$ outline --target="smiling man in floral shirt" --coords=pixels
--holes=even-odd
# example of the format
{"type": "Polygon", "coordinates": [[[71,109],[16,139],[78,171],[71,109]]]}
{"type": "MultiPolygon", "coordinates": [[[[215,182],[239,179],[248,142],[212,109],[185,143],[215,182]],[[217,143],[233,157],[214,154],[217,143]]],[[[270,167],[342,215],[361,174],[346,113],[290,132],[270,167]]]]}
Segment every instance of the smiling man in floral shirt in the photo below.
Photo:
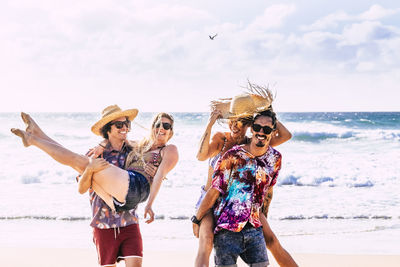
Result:
{"type": "Polygon", "coordinates": [[[255,115],[251,130],[253,135],[249,144],[234,147],[225,153],[219,162],[214,173],[212,186],[208,191],[196,215],[192,217],[195,235],[198,235],[198,226],[201,222],[201,218],[205,215],[210,208],[214,207],[215,229],[214,245],[215,251],[215,266],[236,266],[236,262],[239,255],[248,265],[262,267],[269,265],[266,247],[261,227],[259,213],[265,197],[268,193],[272,193],[272,187],[275,183],[281,166],[281,154],[269,145],[272,133],[275,128],[276,116],[272,111],[268,110],[255,115]]]}

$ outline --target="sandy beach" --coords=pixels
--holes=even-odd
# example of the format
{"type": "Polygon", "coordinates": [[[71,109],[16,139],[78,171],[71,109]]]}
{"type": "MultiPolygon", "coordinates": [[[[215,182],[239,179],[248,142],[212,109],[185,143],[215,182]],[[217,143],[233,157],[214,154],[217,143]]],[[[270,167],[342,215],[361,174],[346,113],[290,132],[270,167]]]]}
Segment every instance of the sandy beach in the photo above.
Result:
{"type": "MultiPolygon", "coordinates": [[[[52,267],[68,267],[75,266],[96,267],[96,254],[95,249],[79,248],[81,249],[65,248],[17,248],[3,247],[0,259],[2,266],[13,267],[31,266],[52,267]]],[[[362,267],[382,266],[389,267],[398,267],[400,262],[400,255],[348,255],[326,254],[292,254],[300,266],[311,267],[362,267]]],[[[195,252],[161,251],[149,251],[144,254],[143,266],[163,266],[184,267],[193,266],[195,252]]],[[[272,258],[270,266],[277,267],[276,262],[272,258]]],[[[238,267],[248,266],[239,260],[238,267]]],[[[125,266],[121,262],[118,266],[125,266]]],[[[211,258],[210,266],[213,266],[211,258]]]]}
{"type": "MultiPolygon", "coordinates": [[[[78,266],[93,267],[97,266],[97,254],[92,241],[91,228],[86,220],[73,222],[58,220],[43,221],[39,220],[0,220],[0,260],[1,266],[12,267],[32,266],[51,267],[67,267],[78,266]]],[[[281,243],[291,254],[300,266],[311,267],[362,267],[382,266],[389,267],[398,267],[400,262],[399,245],[399,231],[395,229],[389,232],[388,230],[363,233],[322,234],[295,236],[288,236],[282,235],[278,237],[281,243]]],[[[144,246],[144,255],[143,266],[148,267],[159,266],[188,267],[193,266],[198,246],[198,240],[192,236],[190,223],[184,220],[173,221],[159,220],[152,224],[141,224],[144,246]],[[168,235],[160,236],[160,232],[168,233],[168,235]]],[[[270,266],[278,267],[271,254],[269,254],[270,266]]],[[[238,267],[248,266],[239,259],[238,267]]],[[[210,266],[213,266],[213,256],[210,256],[210,266]]],[[[126,266],[122,262],[118,267],[126,266]]]]}

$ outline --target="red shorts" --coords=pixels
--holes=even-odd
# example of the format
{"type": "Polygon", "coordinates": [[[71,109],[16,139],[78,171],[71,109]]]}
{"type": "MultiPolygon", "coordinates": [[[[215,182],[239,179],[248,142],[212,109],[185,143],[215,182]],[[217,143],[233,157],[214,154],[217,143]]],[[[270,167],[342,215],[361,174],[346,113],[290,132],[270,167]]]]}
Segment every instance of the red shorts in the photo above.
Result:
{"type": "Polygon", "coordinates": [[[101,266],[115,265],[117,261],[126,258],[134,257],[143,258],[143,248],[142,239],[140,231],[138,224],[133,224],[128,226],[119,228],[104,229],[94,228],[93,233],[93,240],[96,246],[98,254],[98,261],[101,266]]]}

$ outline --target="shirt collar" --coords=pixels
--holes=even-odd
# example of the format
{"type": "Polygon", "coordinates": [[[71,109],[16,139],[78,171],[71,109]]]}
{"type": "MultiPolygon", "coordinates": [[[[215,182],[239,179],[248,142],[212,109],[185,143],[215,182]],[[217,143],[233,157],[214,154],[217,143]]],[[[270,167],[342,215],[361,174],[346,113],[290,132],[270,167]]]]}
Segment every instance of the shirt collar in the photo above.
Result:
{"type": "Polygon", "coordinates": [[[109,153],[113,153],[113,152],[115,153],[122,152],[127,150],[129,146],[126,143],[126,141],[124,141],[120,150],[116,150],[112,147],[110,142],[108,142],[105,148],[105,151],[109,153]]]}

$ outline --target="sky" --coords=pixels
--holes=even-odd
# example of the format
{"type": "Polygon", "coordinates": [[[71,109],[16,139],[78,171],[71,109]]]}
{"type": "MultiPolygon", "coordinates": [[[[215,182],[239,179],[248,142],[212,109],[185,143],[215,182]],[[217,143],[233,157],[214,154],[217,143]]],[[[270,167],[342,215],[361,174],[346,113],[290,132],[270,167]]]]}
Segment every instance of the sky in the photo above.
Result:
{"type": "Polygon", "coordinates": [[[324,111],[400,111],[400,3],[396,0],[352,0],[323,1],[317,0],[279,1],[259,0],[250,1],[224,0],[216,1],[140,0],[136,1],[124,0],[35,0],[3,0],[0,11],[0,89],[2,94],[0,112],[23,111],[29,112],[98,111],[111,104],[118,104],[122,109],[137,108],[141,111],[193,112],[209,110],[209,102],[214,99],[230,97],[243,93],[248,80],[259,85],[268,86],[275,94],[274,109],[279,112],[324,111]],[[216,35],[213,41],[208,35],[216,35]]]}

